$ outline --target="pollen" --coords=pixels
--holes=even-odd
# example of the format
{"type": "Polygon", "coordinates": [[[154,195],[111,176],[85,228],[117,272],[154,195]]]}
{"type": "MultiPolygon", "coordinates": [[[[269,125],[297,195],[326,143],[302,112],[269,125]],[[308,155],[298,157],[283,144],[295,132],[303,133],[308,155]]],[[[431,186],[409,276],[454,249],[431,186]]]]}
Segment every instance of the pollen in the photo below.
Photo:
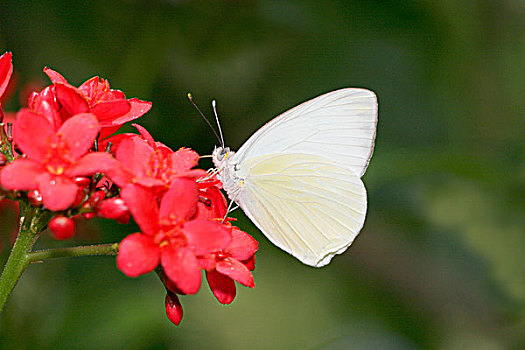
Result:
{"type": "Polygon", "coordinates": [[[243,186],[244,184],[244,180],[242,179],[240,180],[239,181],[239,188],[243,186]]]}

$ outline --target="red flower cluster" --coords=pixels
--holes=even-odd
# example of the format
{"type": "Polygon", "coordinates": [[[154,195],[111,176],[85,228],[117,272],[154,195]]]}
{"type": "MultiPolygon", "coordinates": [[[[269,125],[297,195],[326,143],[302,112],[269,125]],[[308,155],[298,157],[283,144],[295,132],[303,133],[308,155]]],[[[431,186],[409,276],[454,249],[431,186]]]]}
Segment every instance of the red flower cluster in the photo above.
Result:
{"type": "MultiPolygon", "coordinates": [[[[78,87],[71,86],[63,76],[47,67],[44,72],[51,78],[52,84],[30,95],[27,107],[18,111],[11,135],[4,135],[13,145],[1,148],[0,181],[5,195],[55,213],[48,226],[56,239],[67,239],[73,236],[75,231],[71,217],[81,215],[88,219],[96,215],[126,223],[133,216],[141,231],[128,236],[121,242],[116,265],[127,276],[134,277],[156,270],[168,290],[165,301],[167,317],[175,324],[179,324],[182,317],[182,308],[177,295],[196,293],[200,289],[203,270],[214,296],[223,304],[232,303],[236,292],[234,280],[253,289],[254,283],[252,272],[258,243],[248,234],[233,226],[226,216],[226,200],[220,190],[220,182],[203,170],[196,168],[200,156],[186,147],[173,152],[167,145],[155,141],[146,129],[134,123],[140,134],[122,134],[110,136],[126,122],[139,118],[150,109],[151,103],[132,98],[128,100],[121,91],[111,89],[107,80],[93,77],[78,87]],[[98,151],[97,146],[108,151],[98,151]]],[[[11,53],[0,56],[0,97],[4,93],[12,73],[11,53]]]]}

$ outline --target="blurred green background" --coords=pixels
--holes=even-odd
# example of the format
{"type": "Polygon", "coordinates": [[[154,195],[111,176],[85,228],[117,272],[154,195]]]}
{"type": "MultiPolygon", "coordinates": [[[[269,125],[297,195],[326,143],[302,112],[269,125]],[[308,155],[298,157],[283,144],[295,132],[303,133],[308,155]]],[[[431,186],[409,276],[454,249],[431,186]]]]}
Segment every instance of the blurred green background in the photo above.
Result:
{"type": "MultiPolygon", "coordinates": [[[[217,141],[185,97],[190,90],[205,113],[211,116],[210,99],[216,99],[227,143],[235,149],[267,120],[305,100],[340,87],[366,87],[376,92],[379,100],[379,122],[375,153],[364,179],[369,195],[369,210],[365,228],[348,251],[323,269],[308,268],[270,244],[238,210],[239,226],[260,240],[254,291],[240,286],[233,305],[220,306],[205,285],[197,295],[182,297],[185,315],[179,328],[170,323],[164,313],[164,289],[154,274],[131,280],[116,269],[113,257],[58,259],[32,266],[25,272],[1,317],[0,348],[9,349],[525,349],[525,4],[522,0],[374,1],[109,1],[97,0],[85,2],[55,1],[0,1],[0,52],[12,50],[19,88],[28,83],[48,84],[41,68],[51,66],[77,85],[95,75],[108,78],[112,87],[153,103],[152,111],[139,121],[159,140],[175,149],[183,145],[208,155],[217,141]]],[[[118,241],[136,228],[92,220],[74,241],[57,243],[44,234],[37,247],[118,241]]],[[[4,213],[0,223],[3,233],[2,253],[5,260],[12,217],[4,213]]],[[[7,112],[19,108],[16,94],[4,107],[7,112]]]]}

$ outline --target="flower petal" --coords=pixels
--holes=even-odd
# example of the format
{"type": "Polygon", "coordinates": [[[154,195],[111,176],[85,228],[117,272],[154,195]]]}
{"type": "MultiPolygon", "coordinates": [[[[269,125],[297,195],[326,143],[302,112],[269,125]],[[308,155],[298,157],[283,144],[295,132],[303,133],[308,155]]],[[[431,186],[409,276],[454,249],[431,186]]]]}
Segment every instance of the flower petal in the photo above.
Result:
{"type": "Polygon", "coordinates": [[[168,291],[165,298],[165,302],[166,314],[169,320],[176,325],[179,325],[182,319],[183,315],[183,309],[178,297],[175,293],[168,291]]]}
{"type": "Polygon", "coordinates": [[[47,67],[45,67],[43,71],[49,78],[52,82],[54,84],[68,84],[67,80],[59,73],[47,67]]]}
{"type": "Polygon", "coordinates": [[[95,76],[82,83],[78,88],[79,92],[88,98],[93,104],[99,101],[103,101],[114,100],[113,96],[110,92],[110,88],[109,83],[106,79],[102,79],[97,76],[95,76]]]}
{"type": "Polygon", "coordinates": [[[147,141],[135,135],[134,137],[130,137],[124,140],[120,143],[116,153],[116,158],[138,178],[146,176],[148,167],[150,163],[150,159],[154,151],[154,149],[149,145],[147,141]]]}
{"type": "Polygon", "coordinates": [[[87,113],[81,113],[69,118],[60,128],[57,134],[62,136],[62,138],[69,144],[70,155],[73,159],[77,159],[89,151],[100,129],[100,127],[96,118],[93,114],[87,113]]]}
{"type": "Polygon", "coordinates": [[[251,271],[253,271],[255,268],[255,263],[256,257],[254,254],[252,257],[246,260],[240,261],[251,271]]]}
{"type": "Polygon", "coordinates": [[[187,239],[189,247],[194,251],[196,255],[201,255],[208,254],[212,252],[220,251],[227,247],[231,240],[230,230],[218,222],[211,221],[200,219],[197,219],[184,223],[182,230],[187,239]]]}
{"type": "Polygon", "coordinates": [[[199,192],[200,196],[199,205],[199,211],[197,217],[200,218],[210,220],[220,218],[221,220],[226,216],[227,203],[225,198],[221,191],[215,186],[211,186],[202,191],[199,192]]]}
{"type": "Polygon", "coordinates": [[[131,108],[130,104],[127,100],[123,99],[121,100],[117,100],[100,102],[95,105],[91,108],[90,112],[96,115],[102,127],[103,126],[110,126],[121,125],[126,122],[115,124],[115,120],[128,112],[131,108]]]}
{"type": "Polygon", "coordinates": [[[61,83],[55,83],[55,90],[57,99],[65,112],[69,116],[88,112],[89,108],[87,101],[83,97],[75,87],[61,83]]]}
{"type": "Polygon", "coordinates": [[[165,192],[166,188],[166,184],[164,181],[157,179],[149,177],[144,177],[139,179],[135,179],[135,183],[150,189],[155,193],[165,192]]]}
{"type": "Polygon", "coordinates": [[[150,272],[159,264],[160,256],[160,248],[155,244],[150,236],[144,235],[139,233],[135,233],[128,236],[120,243],[119,250],[116,261],[117,261],[117,266],[125,275],[132,277],[136,277],[142,274],[150,272]]]}
{"type": "Polygon", "coordinates": [[[155,142],[152,136],[147,130],[147,129],[140,125],[135,123],[131,125],[136,128],[143,139],[145,139],[152,148],[154,148],[155,144],[155,142]]]}
{"type": "Polygon", "coordinates": [[[167,276],[177,287],[180,291],[186,294],[194,294],[199,290],[201,283],[201,271],[197,260],[194,254],[190,249],[183,247],[179,247],[176,249],[171,249],[170,247],[166,247],[161,252],[161,264],[167,276]]]}
{"type": "Polygon", "coordinates": [[[3,187],[10,190],[34,190],[38,188],[38,184],[36,180],[45,170],[39,162],[27,159],[18,159],[4,167],[0,173],[0,181],[3,187]]]}
{"type": "Polygon", "coordinates": [[[12,58],[12,52],[6,52],[0,56],[0,99],[6,90],[10,80],[13,71],[12,58]]]}
{"type": "Polygon", "coordinates": [[[217,262],[216,258],[214,254],[209,254],[205,255],[202,255],[197,257],[200,266],[203,270],[207,270],[207,271],[215,269],[216,263],[217,262]]]}
{"type": "Polygon", "coordinates": [[[240,261],[249,259],[255,254],[258,249],[259,245],[257,241],[253,237],[247,233],[234,226],[231,231],[232,239],[231,243],[226,249],[234,259],[236,259],[240,261]]]}
{"type": "Polygon", "coordinates": [[[131,184],[129,184],[122,189],[121,193],[121,197],[126,203],[135,220],[145,234],[154,234],[158,232],[159,228],[159,219],[157,202],[150,192],[139,186],[131,184]]]}
{"type": "Polygon", "coordinates": [[[73,203],[77,195],[78,189],[77,185],[73,183],[70,179],[64,176],[55,176],[46,172],[42,174],[37,178],[38,186],[43,198],[43,204],[48,210],[56,211],[68,209],[73,203]]]}
{"type": "Polygon", "coordinates": [[[110,173],[117,171],[123,171],[122,168],[117,170],[118,167],[122,165],[110,154],[105,152],[91,152],[79,159],[69,167],[66,171],[66,175],[73,177],[83,175],[90,175],[94,174],[98,172],[103,173],[107,175],[110,173]]]}
{"type": "Polygon", "coordinates": [[[236,289],[234,281],[230,278],[214,270],[206,272],[206,277],[210,288],[213,294],[221,304],[230,304],[234,299],[236,295],[236,289]]]}
{"type": "Polygon", "coordinates": [[[254,281],[253,276],[248,268],[244,264],[237,260],[229,257],[223,260],[218,262],[216,266],[216,270],[220,273],[227,276],[240,283],[250,288],[254,288],[254,281]]]}
{"type": "Polygon", "coordinates": [[[48,102],[49,101],[42,100],[35,106],[34,111],[38,114],[46,118],[52,125],[54,130],[58,130],[62,123],[62,120],[60,115],[53,105],[48,102]]]}
{"type": "Polygon", "coordinates": [[[111,126],[107,127],[107,126],[101,128],[99,139],[104,139],[118,131],[122,126],[123,125],[119,125],[115,126],[111,126]]]}
{"type": "Polygon", "coordinates": [[[56,137],[55,134],[54,129],[50,122],[45,118],[32,112],[28,109],[24,108],[17,113],[17,118],[13,128],[13,138],[20,149],[30,158],[37,160],[43,160],[46,156],[49,143],[56,137]]]}
{"type": "Polygon", "coordinates": [[[130,133],[120,133],[122,134],[117,134],[109,137],[102,140],[101,141],[99,136],[99,150],[103,150],[105,151],[109,142],[111,142],[112,143],[111,150],[112,153],[116,153],[117,149],[121,142],[130,137],[136,137],[136,134],[130,133]]]}
{"type": "Polygon", "coordinates": [[[182,147],[171,155],[172,171],[176,174],[180,174],[185,172],[194,167],[198,164],[199,159],[199,155],[191,149],[182,147]]]}
{"type": "Polygon", "coordinates": [[[136,98],[132,98],[127,100],[131,105],[131,109],[125,114],[113,120],[112,125],[121,125],[129,121],[136,119],[140,117],[146,113],[151,109],[152,103],[150,102],[140,100],[136,98]]]}
{"type": "Polygon", "coordinates": [[[186,220],[190,218],[196,213],[198,197],[199,195],[197,186],[195,182],[191,180],[183,178],[176,178],[172,183],[170,188],[166,193],[162,199],[160,208],[159,217],[164,218],[168,217],[172,214],[181,219],[186,220]]]}

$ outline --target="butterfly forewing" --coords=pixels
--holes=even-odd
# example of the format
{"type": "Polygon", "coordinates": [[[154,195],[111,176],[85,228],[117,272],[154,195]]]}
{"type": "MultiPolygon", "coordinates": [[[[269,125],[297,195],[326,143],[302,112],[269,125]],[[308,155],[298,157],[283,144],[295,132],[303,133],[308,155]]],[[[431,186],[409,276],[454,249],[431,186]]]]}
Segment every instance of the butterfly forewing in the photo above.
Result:
{"type": "Polygon", "coordinates": [[[243,163],[254,157],[267,154],[300,153],[322,156],[351,170],[360,177],[364,174],[373,150],[376,131],[377,117],[377,100],[374,93],[365,89],[347,88],[328,93],[303,103],[273,119],[251,136],[235,155],[235,163],[243,163]]]}

